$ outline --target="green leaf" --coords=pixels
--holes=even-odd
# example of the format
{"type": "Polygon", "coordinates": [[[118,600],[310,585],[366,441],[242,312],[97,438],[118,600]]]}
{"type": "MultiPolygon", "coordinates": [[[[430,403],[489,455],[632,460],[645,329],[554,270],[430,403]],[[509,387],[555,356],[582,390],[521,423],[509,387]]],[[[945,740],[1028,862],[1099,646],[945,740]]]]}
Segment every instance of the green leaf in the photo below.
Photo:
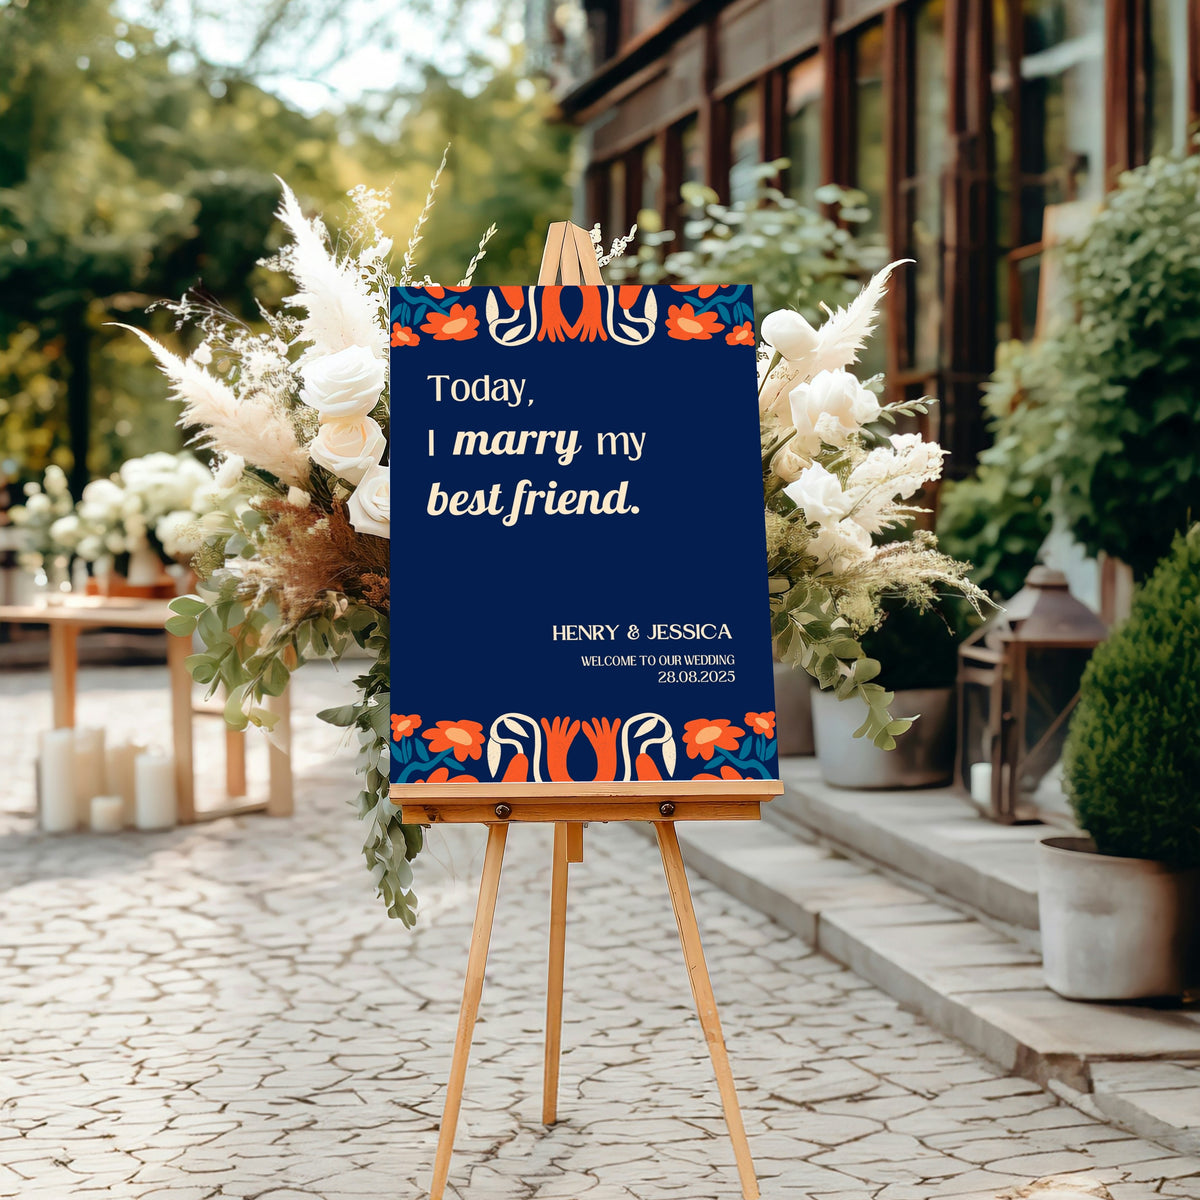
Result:
{"type": "Polygon", "coordinates": [[[359,709],[356,705],[350,704],[319,711],[316,715],[321,721],[335,726],[346,727],[354,725],[358,717],[359,709]]]}
{"type": "Polygon", "coordinates": [[[197,622],[194,616],[180,614],[168,618],[163,625],[167,633],[179,637],[189,637],[196,631],[197,622]]]}

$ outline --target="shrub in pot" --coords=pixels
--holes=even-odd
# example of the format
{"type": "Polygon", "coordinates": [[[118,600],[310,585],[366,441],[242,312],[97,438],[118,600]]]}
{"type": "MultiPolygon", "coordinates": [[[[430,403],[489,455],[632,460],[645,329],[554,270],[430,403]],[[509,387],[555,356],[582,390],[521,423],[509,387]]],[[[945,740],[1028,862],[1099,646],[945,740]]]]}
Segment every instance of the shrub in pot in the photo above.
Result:
{"type": "Polygon", "coordinates": [[[1200,525],[1177,537],[1171,551],[1136,596],[1130,617],[1094,654],[1085,673],[1064,753],[1064,777],[1077,821],[1089,838],[1049,838],[1041,845],[1039,894],[1046,980],[1055,991],[1074,998],[1116,1000],[1178,995],[1197,982],[1200,875],[1200,548],[1200,525]]]}
{"type": "Polygon", "coordinates": [[[813,691],[812,698],[815,741],[822,776],[826,783],[845,788],[880,789],[941,786],[951,781],[954,755],[954,689],[957,667],[957,639],[945,616],[932,609],[923,611],[896,600],[886,605],[887,617],[880,629],[863,636],[863,651],[881,664],[880,684],[896,694],[890,710],[898,717],[920,717],[889,752],[852,736],[857,726],[856,715],[831,692],[813,691]]]}

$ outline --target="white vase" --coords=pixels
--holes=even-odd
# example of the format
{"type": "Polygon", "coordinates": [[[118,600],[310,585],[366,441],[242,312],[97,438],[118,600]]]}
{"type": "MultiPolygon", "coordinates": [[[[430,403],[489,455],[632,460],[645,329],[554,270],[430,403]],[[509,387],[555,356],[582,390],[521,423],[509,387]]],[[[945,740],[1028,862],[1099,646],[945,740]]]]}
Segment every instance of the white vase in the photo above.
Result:
{"type": "Polygon", "coordinates": [[[136,587],[147,587],[156,585],[161,581],[163,570],[161,559],[147,543],[131,551],[126,581],[128,585],[136,587]]]}

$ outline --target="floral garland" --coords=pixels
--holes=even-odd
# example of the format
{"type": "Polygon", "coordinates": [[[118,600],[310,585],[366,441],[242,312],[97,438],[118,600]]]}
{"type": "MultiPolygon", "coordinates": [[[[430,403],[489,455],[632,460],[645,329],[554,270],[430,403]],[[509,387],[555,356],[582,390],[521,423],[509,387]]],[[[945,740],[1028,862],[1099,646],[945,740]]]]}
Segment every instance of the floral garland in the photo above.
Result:
{"type": "MultiPolygon", "coordinates": [[[[415,276],[415,254],[437,185],[436,176],[395,278],[389,266],[391,244],[379,228],[388,197],[360,187],[350,194],[354,219],[343,250],[335,251],[322,221],[307,218],[285,184],[279,216],[292,240],[268,265],[289,275],[296,289],[283,312],[263,312],[266,330],[256,331],[222,311],[190,299],[169,306],[183,325],[199,326],[204,340],[184,359],[145,336],[182,405],[180,424],[195,428],[216,462],[211,508],[196,523],[198,594],[175,600],[168,630],[183,637],[198,634],[205,648],[187,661],[195,680],[227,695],[225,719],[236,728],[273,723],[264,698],[281,694],[295,668],[310,658],[338,658],[354,643],[368,655],[354,703],[320,713],[322,720],[356,730],[361,787],[356,806],[366,828],[363,854],[388,912],[410,926],[417,917],[411,862],[422,847],[422,827],[402,825],[389,796],[389,761],[465,745],[482,754],[483,731],[461,730],[457,741],[435,727],[414,738],[421,717],[390,712],[388,396],[385,354],[419,335],[450,336],[477,314],[455,311],[452,289],[415,276]],[[437,314],[418,328],[388,308],[390,286],[424,287],[437,314]]],[[[775,313],[765,320],[760,376],[771,600],[778,651],[842,697],[857,696],[868,705],[863,732],[885,747],[908,725],[886,713],[890,695],[871,681],[879,667],[863,655],[857,636],[880,621],[882,595],[899,590],[923,606],[945,585],[976,596],[960,565],[937,553],[927,534],[899,544],[875,546],[871,536],[911,521],[920,510],[904,502],[940,471],[942,450],[912,434],[888,437],[879,426],[922,405],[883,405],[846,370],[868,332],[888,273],[883,271],[852,305],[816,331],[794,312],[775,313]]],[[[737,737],[728,720],[703,719],[684,738],[689,754],[699,753],[725,776],[737,769],[737,737]]],[[[774,735],[773,714],[747,714],[748,745],[774,735]]],[[[696,321],[706,289],[701,287],[692,306],[681,305],[671,319],[696,321]]],[[[468,286],[494,229],[487,231],[458,288],[468,286]]],[[[624,250],[619,238],[607,256],[592,232],[599,264],[624,250]]],[[[745,320],[735,331],[740,340],[753,335],[745,320]]],[[[437,769],[458,768],[462,754],[437,769]]]]}

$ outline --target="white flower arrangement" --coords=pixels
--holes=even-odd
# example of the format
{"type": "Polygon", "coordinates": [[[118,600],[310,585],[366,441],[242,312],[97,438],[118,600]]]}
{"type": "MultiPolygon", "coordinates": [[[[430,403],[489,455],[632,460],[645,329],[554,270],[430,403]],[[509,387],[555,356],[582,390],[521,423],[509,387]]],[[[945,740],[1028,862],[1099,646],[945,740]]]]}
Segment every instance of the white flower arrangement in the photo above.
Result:
{"type": "Polygon", "coordinates": [[[966,576],[968,567],[938,552],[933,534],[919,530],[905,540],[876,540],[912,525],[924,508],[912,502],[925,486],[940,478],[945,450],[915,433],[888,433],[898,417],[926,413],[931,400],[886,404],[849,370],[871,332],[893,263],[877,274],[848,307],[834,312],[818,330],[797,312],[777,311],[764,318],[759,356],[760,406],[773,629],[779,657],[808,671],[822,687],[834,689],[841,700],[856,697],[866,705],[865,719],[857,733],[888,749],[912,721],[891,718],[887,708],[893,696],[875,681],[881,665],[865,657],[858,638],[884,620],[883,599],[896,595],[923,609],[947,592],[957,592],[978,608],[988,599],[966,576]]]}
{"type": "Polygon", "coordinates": [[[87,562],[111,565],[133,555],[152,551],[166,563],[188,558],[200,547],[201,535],[199,520],[212,506],[213,475],[190,451],[176,454],[158,452],[125,461],[115,475],[87,483],[74,510],[68,535],[73,552],[87,562]]]}
{"type": "Polygon", "coordinates": [[[20,530],[22,546],[17,557],[23,569],[34,571],[43,567],[49,558],[73,553],[78,536],[73,504],[66,475],[60,466],[52,464],[45,469],[41,483],[32,480],[24,486],[25,502],[9,509],[10,520],[20,530]]]}
{"type": "MultiPolygon", "coordinates": [[[[199,325],[204,341],[182,359],[139,331],[171,381],[182,424],[194,428],[218,461],[215,476],[202,493],[207,510],[198,522],[203,541],[193,563],[201,580],[198,594],[173,601],[172,633],[201,636],[207,649],[188,660],[197,681],[227,691],[226,719],[236,727],[273,722],[264,698],[283,692],[291,672],[310,657],[337,657],[353,642],[367,650],[371,665],[358,677],[356,702],[319,715],[335,724],[356,727],[360,743],[358,811],[367,828],[363,852],[388,912],[410,924],[416,919],[410,861],[423,845],[421,828],[401,825],[388,794],[390,720],[388,388],[389,285],[439,286],[416,275],[415,254],[437,185],[436,175],[395,277],[388,264],[392,245],[378,227],[388,197],[362,188],[351,193],[353,223],[336,251],[322,221],[305,217],[286,184],[278,216],[292,239],[268,265],[288,275],[295,287],[283,313],[263,312],[266,331],[252,330],[223,312],[187,298],[172,307],[182,323],[199,325]]],[[[795,313],[773,313],[764,324],[760,388],[771,600],[778,651],[842,696],[858,695],[869,707],[863,731],[885,746],[906,726],[887,715],[888,693],[870,681],[879,668],[864,657],[856,637],[881,619],[880,598],[892,590],[925,604],[943,584],[975,596],[959,565],[936,553],[927,534],[901,544],[875,545],[874,537],[911,521],[921,509],[907,502],[941,470],[942,450],[914,435],[889,436],[880,426],[922,405],[885,405],[847,370],[870,328],[891,267],[872,280],[853,304],[816,330],[795,313]]],[[[459,286],[468,286],[493,230],[487,231],[459,286]]]]}

